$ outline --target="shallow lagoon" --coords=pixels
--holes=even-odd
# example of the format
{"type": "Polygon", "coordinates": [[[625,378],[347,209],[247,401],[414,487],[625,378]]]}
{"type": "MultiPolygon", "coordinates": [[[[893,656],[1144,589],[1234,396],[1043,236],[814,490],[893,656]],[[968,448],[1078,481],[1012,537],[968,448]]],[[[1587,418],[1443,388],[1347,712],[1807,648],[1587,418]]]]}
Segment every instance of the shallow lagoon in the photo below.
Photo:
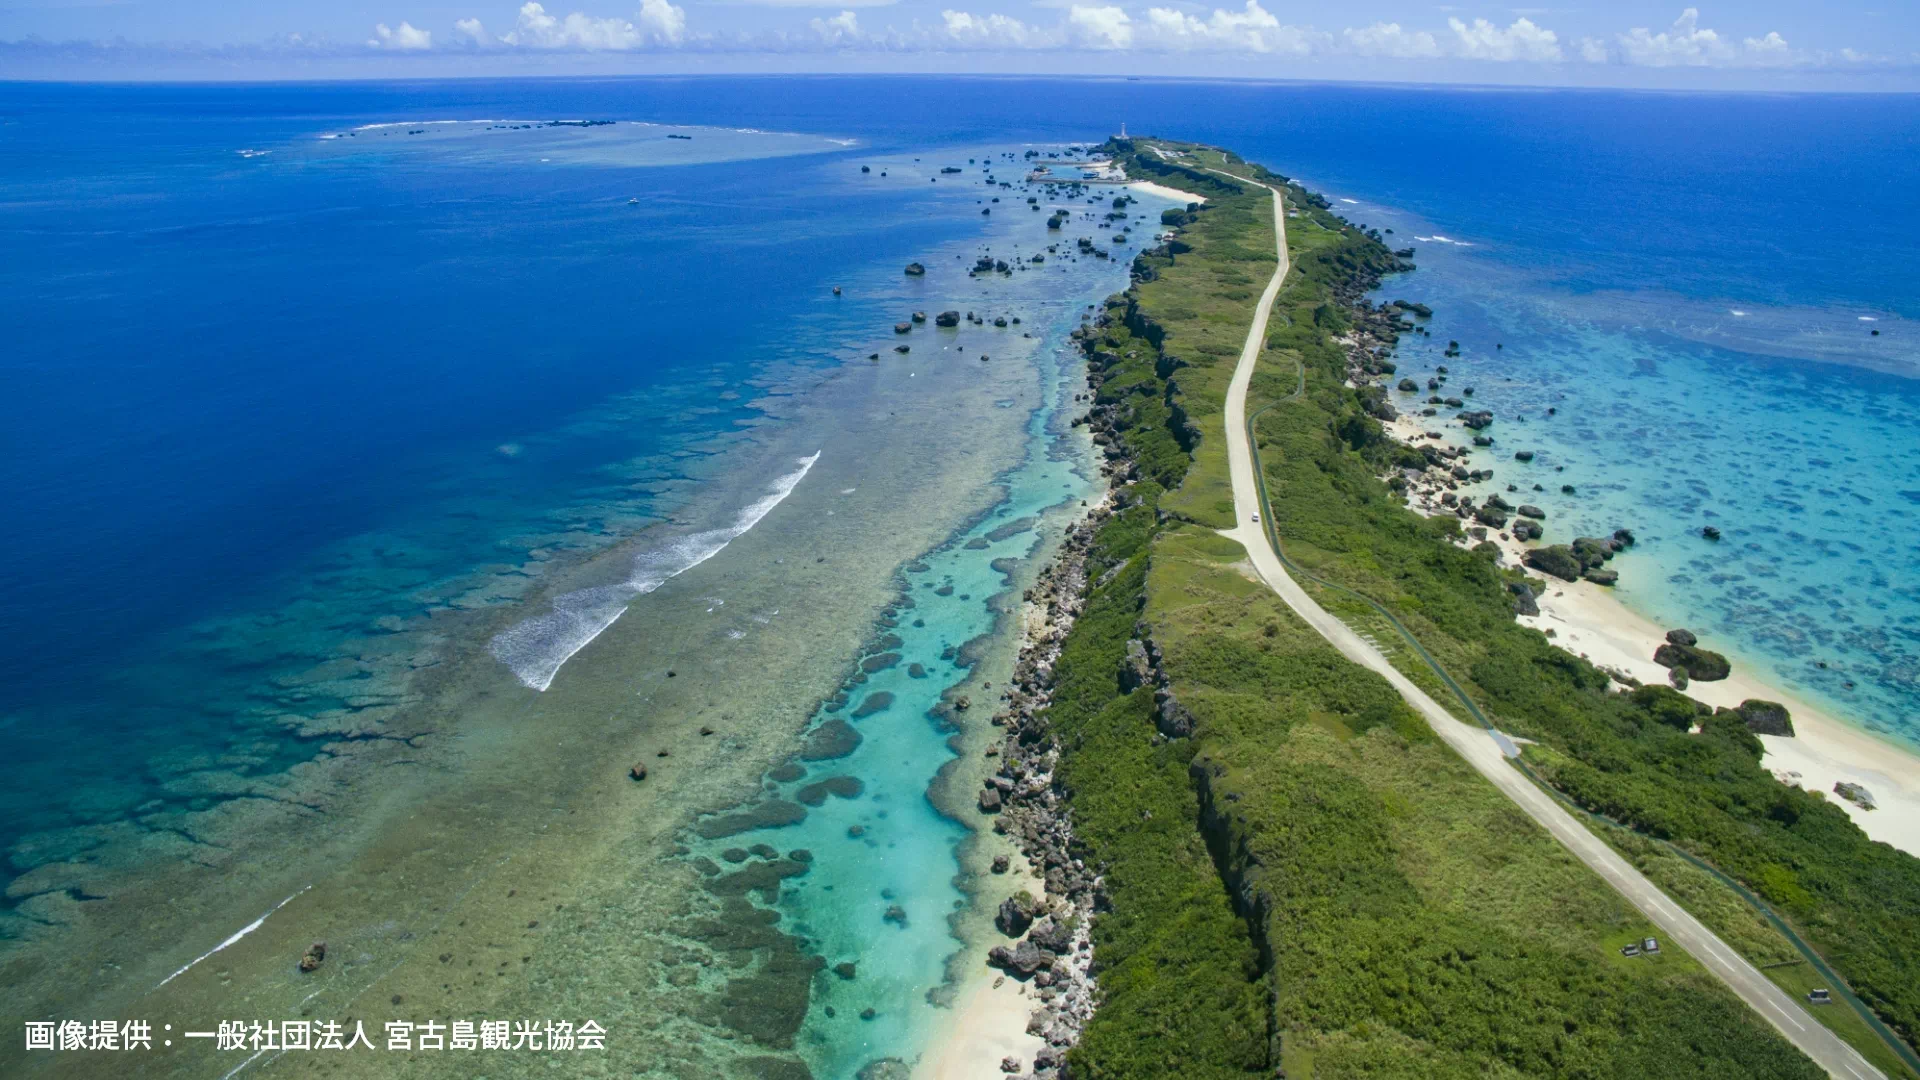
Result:
{"type": "MultiPolygon", "coordinates": [[[[1558,406],[1562,417],[1526,431],[1584,496],[1553,507],[1555,536],[1632,523],[1646,540],[1626,564],[1625,598],[1722,640],[1779,637],[1759,658],[1803,679],[1853,678],[1857,702],[1910,716],[1912,598],[1899,575],[1904,475],[1872,471],[1873,434],[1912,447],[1908,384],[1833,366],[1835,361],[1894,371],[1912,355],[1908,176],[1874,132],[1914,128],[1912,104],[1222,84],[862,80],[747,80],[34,91],[39,151],[7,156],[1,289],[26,362],[9,368],[0,481],[19,508],[5,590],[8,784],[0,820],[15,830],[4,980],[58,1011],[130,1010],[202,1024],[237,1001],[337,1015],[575,1015],[627,1032],[607,1071],[710,1077],[715,1061],[861,1062],[913,1043],[955,888],[880,862],[872,882],[829,853],[873,853],[828,825],[915,822],[956,835],[915,793],[949,751],[925,708],[941,689],[932,675],[864,724],[863,753],[768,793],[765,776],[888,628],[875,622],[918,575],[892,572],[992,521],[999,478],[1026,458],[1050,368],[1044,342],[1030,366],[865,364],[906,310],[934,304],[897,273],[906,260],[961,255],[1008,223],[935,179],[993,141],[1089,139],[1114,123],[1220,142],[1341,196],[1358,219],[1477,246],[1420,241],[1422,270],[1389,290],[1436,306],[1436,338],[1463,341],[1462,378],[1502,414],[1558,406]],[[687,814],[728,811],[843,771],[862,777],[859,797],[828,796],[793,833],[820,831],[815,868],[761,902],[833,960],[859,958],[854,981],[823,976],[791,1050],[746,1044],[725,1021],[725,973],[771,946],[711,921],[687,814]],[[364,166],[318,135],[449,114],[470,117],[617,115],[864,140],[817,155],[632,169],[558,161],[531,141],[481,167],[423,168],[418,146],[364,166]],[[636,531],[696,532],[730,521],[816,452],[814,469],[760,525],[643,599],[535,695],[483,647],[551,596],[629,580],[636,531]],[[826,885],[908,895],[908,924],[862,939],[818,917],[826,885]],[[116,851],[162,859],[164,906],[115,895],[116,851]],[[146,998],[169,972],[311,883],[252,935],[146,998]],[[1703,554],[1686,533],[1710,510],[1754,530],[1703,554]],[[34,961],[73,918],[110,926],[51,967],[34,961]],[[1838,209],[1819,229],[1780,229],[1813,190],[1838,209]],[[883,985],[904,1003],[864,1022],[838,1015],[883,985]],[[1729,419],[1794,451],[1723,450],[1729,419]],[[291,965],[321,935],[332,949],[318,980],[291,965]],[[1832,474],[1808,498],[1794,462],[1832,474]],[[914,943],[892,955],[866,960],[862,942],[914,943]],[[1680,218],[1672,191],[1712,189],[1680,218]],[[880,760],[891,739],[931,757],[880,760]]],[[[902,647],[939,651],[990,620],[984,593],[955,585],[977,605],[902,647]]],[[[448,1058],[409,1062],[412,1074],[470,1075],[448,1058]]],[[[699,135],[665,151],[714,153],[699,135]]]]}
{"type": "MultiPolygon", "coordinates": [[[[134,1011],[191,1022],[243,994],[257,1009],[390,1016],[576,1011],[619,1032],[614,1060],[669,1075],[706,1075],[735,1058],[750,1076],[793,1050],[793,1034],[727,1007],[728,983],[681,979],[691,956],[739,976],[778,961],[782,940],[756,936],[757,916],[714,923],[696,900],[702,880],[680,848],[691,811],[752,804],[762,770],[792,749],[815,703],[830,695],[900,589],[894,569],[927,553],[953,587],[926,597],[927,627],[897,626],[927,677],[898,664],[896,706],[861,718],[868,747],[844,764],[868,774],[856,798],[827,797],[811,829],[842,811],[892,816],[912,874],[822,843],[811,874],[780,902],[811,946],[866,958],[858,984],[897,1003],[871,1026],[828,1028],[816,1009],[799,1049],[823,1068],[916,1050],[952,950],[959,827],[930,807],[926,788],[952,751],[927,710],[966,670],[947,649],[981,641],[1001,624],[993,598],[1061,519],[1040,515],[1089,491],[1086,453],[1061,414],[1076,363],[1064,340],[1086,306],[1124,284],[1125,260],[1026,262],[1049,242],[1043,215],[1009,199],[995,218],[980,188],[904,188],[938,174],[907,156],[820,164],[760,202],[766,221],[709,251],[691,289],[759,264],[763,299],[683,367],[539,430],[477,432],[385,475],[377,528],[342,534],[224,599],[222,611],[149,635],[142,656],[85,696],[41,701],[43,724],[121,723],[120,769],[93,770],[82,790],[20,791],[8,981],[37,1012],[134,1011]],[[725,543],[642,590],[624,589],[625,613],[531,685],[487,649],[556,597],[587,595],[633,580],[632,567],[718,527],[725,543]],[[863,913],[885,877],[909,880],[918,912],[904,928],[913,948],[876,951],[830,891],[863,913]],[[1021,318],[1019,325],[916,331],[904,357],[887,329],[909,309],[952,306],[1021,318]],[[838,228],[873,244],[869,259],[792,259],[838,228]],[[1011,276],[965,274],[980,247],[1024,260],[1011,276]],[[311,938],[328,940],[330,961],[313,977],[290,967],[311,938]],[[229,948],[193,959],[265,912],[270,916],[229,948]],[[116,692],[136,707],[118,717],[93,704],[116,692]],[[898,273],[908,254],[933,264],[925,279],[898,273]],[[860,201],[880,172],[899,178],[891,191],[860,201]],[[1034,519],[1034,529],[995,532],[1010,514],[1034,519]],[[651,765],[644,786],[625,778],[635,760],[651,765]]],[[[636,212],[651,231],[615,241],[668,249],[688,202],[658,195],[635,208],[608,192],[634,184],[575,169],[557,187],[615,223],[636,212]]],[[[465,158],[408,167],[398,186],[413,193],[480,175],[465,158]]],[[[659,322],[579,309],[645,355],[659,322]]],[[[564,262],[623,264],[558,221],[564,262]]],[[[529,372],[615,337],[602,331],[539,358],[529,372]]],[[[329,168],[397,168],[385,154],[340,156],[329,168]]],[[[525,364],[525,354],[467,351],[466,364],[525,364]]],[[[736,161],[727,179],[745,189],[777,185],[736,161]]],[[[242,159],[249,168],[296,161],[291,149],[242,159]]],[[[467,199],[445,197],[463,228],[479,228],[467,199]]],[[[531,303],[515,309],[537,329],[552,313],[531,303]]],[[[686,229],[710,245],[711,222],[686,229]]]]}
{"type": "MultiPolygon", "coordinates": [[[[1494,263],[1474,248],[1419,241],[1428,231],[1402,214],[1369,206],[1355,219],[1395,224],[1421,252],[1421,271],[1385,285],[1381,299],[1406,298],[1432,305],[1431,336],[1402,338],[1399,373],[1422,384],[1444,364],[1450,369],[1444,395],[1473,387],[1471,406],[1495,412],[1495,446],[1476,452],[1476,464],[1497,474],[1485,488],[1545,509],[1548,543],[1631,528],[1639,543],[1618,560],[1620,600],[1667,626],[1687,626],[1711,640],[1712,647],[1765,667],[1767,678],[1826,704],[1834,714],[1920,749],[1920,591],[1903,568],[1919,564],[1920,466],[1909,451],[1920,444],[1920,380],[1860,366],[1865,358],[1890,364],[1909,353],[1899,340],[1883,349],[1852,310],[1722,307],[1715,320],[1702,303],[1659,293],[1574,297],[1494,263]],[[1762,340],[1771,351],[1797,352],[1801,360],[1753,351],[1762,340]],[[1718,543],[1700,535],[1709,524],[1723,533],[1718,543]],[[1531,463],[1513,459],[1521,449],[1536,453],[1531,463]],[[1442,355],[1455,339],[1462,355],[1442,355]]],[[[1390,396],[1404,412],[1424,407],[1425,389],[1390,396]]],[[[1463,446],[1468,433],[1456,426],[1444,430],[1463,446]]]]}

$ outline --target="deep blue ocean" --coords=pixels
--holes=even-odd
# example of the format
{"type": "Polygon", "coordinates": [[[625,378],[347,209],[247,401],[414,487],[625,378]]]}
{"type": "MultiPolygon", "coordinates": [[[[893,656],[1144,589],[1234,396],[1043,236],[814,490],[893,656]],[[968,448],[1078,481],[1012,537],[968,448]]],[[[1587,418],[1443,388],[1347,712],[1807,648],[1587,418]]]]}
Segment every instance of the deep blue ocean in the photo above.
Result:
{"type": "Polygon", "coordinates": [[[1344,213],[1418,247],[1420,270],[1386,289],[1435,306],[1434,340],[1458,339],[1488,407],[1534,417],[1540,468],[1562,467],[1581,495],[1548,504],[1553,539],[1630,524],[1640,536],[1621,593],[1646,614],[1687,624],[1856,722],[1920,745],[1920,572],[1920,98],[1718,95],[1143,81],[928,78],[603,79],[163,87],[0,84],[0,492],[9,543],[0,573],[0,835],[13,874],[70,853],[63,838],[172,798],[159,759],[271,772],[313,753],[258,708],[261,686],[290,685],[363,628],[444,608],[514,603],[488,571],[536,549],[593,550],[669,518],[711,478],[701,467],[755,418],[748,400],[771,383],[830,368],[880,309],[819,303],[835,276],[971,238],[974,222],[930,213],[927,188],[849,186],[850,163],[959,147],[1095,142],[1116,129],[1223,144],[1326,193],[1344,213]],[[734,131],[691,142],[723,159],[668,165],[543,158],[544,151],[416,153],[413,121],[602,118],[734,131]],[[1715,549],[1695,542],[1708,522],[1727,535],[1715,549]]]}

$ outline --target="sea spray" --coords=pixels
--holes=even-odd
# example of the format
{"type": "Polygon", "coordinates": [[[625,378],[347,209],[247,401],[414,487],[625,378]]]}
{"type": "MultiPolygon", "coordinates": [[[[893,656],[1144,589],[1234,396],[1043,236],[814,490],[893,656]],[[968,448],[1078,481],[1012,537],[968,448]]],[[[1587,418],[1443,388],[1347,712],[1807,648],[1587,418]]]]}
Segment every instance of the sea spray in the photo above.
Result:
{"type": "Polygon", "coordinates": [[[508,667],[523,684],[539,692],[548,689],[562,665],[623,615],[633,600],[650,593],[668,581],[718,554],[733,540],[750,530],[791,494],[821,456],[817,453],[797,460],[801,468],[777,479],[766,496],[742,509],[731,526],[693,533],[635,556],[630,577],[625,582],[575,591],[552,598],[552,611],[521,621],[494,637],[488,651],[508,667]]]}

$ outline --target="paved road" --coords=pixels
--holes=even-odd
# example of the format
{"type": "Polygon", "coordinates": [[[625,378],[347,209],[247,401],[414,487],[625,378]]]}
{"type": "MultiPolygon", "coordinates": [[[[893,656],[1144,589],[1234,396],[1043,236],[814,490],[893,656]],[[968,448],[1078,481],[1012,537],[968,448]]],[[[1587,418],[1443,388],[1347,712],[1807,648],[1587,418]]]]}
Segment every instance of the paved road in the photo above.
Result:
{"type": "Polygon", "coordinates": [[[1249,382],[1264,344],[1269,314],[1289,267],[1285,236],[1285,208],[1280,192],[1272,188],[1279,266],[1263,293],[1227,394],[1225,422],[1236,526],[1221,533],[1243,544],[1258,575],[1308,624],[1349,659],[1383,675],[1456,752],[1626,898],[1665,934],[1665,939],[1684,948],[1821,1067],[1840,1080],[1885,1080],[1884,1075],[1808,1014],[1796,998],[1782,990],[1663,893],[1539,787],[1506,762],[1506,753],[1492,732],[1459,721],[1390,664],[1380,652],[1324,609],[1289,576],[1254,517],[1261,506],[1246,429],[1246,401],[1249,382]]]}

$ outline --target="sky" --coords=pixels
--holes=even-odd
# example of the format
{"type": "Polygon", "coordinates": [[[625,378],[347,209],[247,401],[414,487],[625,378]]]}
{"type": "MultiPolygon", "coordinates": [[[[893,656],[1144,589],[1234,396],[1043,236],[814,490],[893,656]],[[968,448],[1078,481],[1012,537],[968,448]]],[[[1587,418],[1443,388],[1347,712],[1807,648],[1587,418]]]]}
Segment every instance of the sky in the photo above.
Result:
{"type": "Polygon", "coordinates": [[[1018,74],[1107,74],[1694,89],[1920,91],[1920,4],[1912,0],[1756,0],[1697,8],[1666,0],[1606,0],[1573,6],[1503,7],[1373,0],[1309,4],[1288,0],[653,0],[0,0],[0,80],[386,78],[553,74],[964,72],[1018,74]]]}

